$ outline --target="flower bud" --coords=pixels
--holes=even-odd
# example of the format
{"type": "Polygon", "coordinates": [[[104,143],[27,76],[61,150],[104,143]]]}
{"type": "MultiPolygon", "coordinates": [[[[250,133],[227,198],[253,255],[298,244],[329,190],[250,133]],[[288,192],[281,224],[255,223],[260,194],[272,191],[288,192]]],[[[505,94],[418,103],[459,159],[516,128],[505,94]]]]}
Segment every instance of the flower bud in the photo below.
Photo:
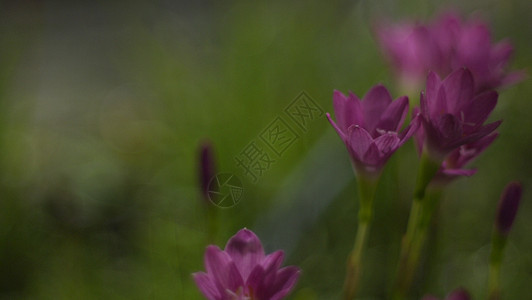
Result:
{"type": "Polygon", "coordinates": [[[500,233],[507,235],[511,228],[518,210],[522,194],[522,187],[521,183],[517,182],[510,182],[506,187],[504,191],[501,196],[497,213],[495,226],[500,233]]]}
{"type": "Polygon", "coordinates": [[[214,151],[211,142],[203,142],[200,147],[199,152],[199,183],[202,195],[206,199],[208,198],[209,184],[211,180],[214,176],[216,167],[215,166],[214,151]]]}

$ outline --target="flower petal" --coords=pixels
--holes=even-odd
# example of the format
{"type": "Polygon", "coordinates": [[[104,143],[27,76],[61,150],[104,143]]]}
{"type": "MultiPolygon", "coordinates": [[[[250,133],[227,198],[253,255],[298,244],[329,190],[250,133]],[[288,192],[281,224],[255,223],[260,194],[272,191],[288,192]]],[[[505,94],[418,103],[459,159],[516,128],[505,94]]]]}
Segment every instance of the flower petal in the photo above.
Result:
{"type": "Polygon", "coordinates": [[[216,246],[207,246],[205,254],[205,265],[207,272],[211,277],[221,293],[228,289],[235,292],[239,287],[243,286],[243,279],[231,257],[225,252],[221,250],[216,246]]]}
{"type": "Polygon", "coordinates": [[[446,91],[444,88],[440,88],[437,93],[436,97],[433,99],[427,98],[428,105],[431,107],[430,115],[429,115],[432,120],[436,120],[442,115],[448,112],[447,107],[447,100],[446,91]]]}
{"type": "Polygon", "coordinates": [[[203,272],[198,272],[192,274],[194,280],[197,286],[203,295],[209,300],[220,300],[222,297],[216,285],[213,281],[211,277],[207,274],[203,272]]]}
{"type": "Polygon", "coordinates": [[[326,116],[328,120],[333,127],[336,131],[342,140],[345,142],[347,141],[347,136],[332,119],[329,113],[326,113],[326,116]]]}
{"type": "Polygon", "coordinates": [[[507,41],[502,41],[492,46],[491,51],[491,62],[495,68],[503,68],[508,62],[514,51],[512,44],[507,41]]]}
{"type": "Polygon", "coordinates": [[[400,139],[397,135],[396,133],[388,133],[383,135],[382,135],[376,139],[375,140],[374,142],[378,149],[381,155],[388,156],[392,154],[392,153],[396,151],[400,144],[400,139]]]}
{"type": "Polygon", "coordinates": [[[454,141],[462,137],[462,122],[457,118],[453,115],[448,113],[442,115],[438,121],[438,131],[440,132],[442,140],[443,140],[444,144],[454,141]]]}
{"type": "Polygon", "coordinates": [[[437,97],[441,84],[441,79],[436,73],[431,71],[427,76],[426,91],[424,96],[425,100],[430,100],[430,102],[426,102],[424,106],[422,101],[420,100],[421,105],[422,113],[427,116],[434,111],[433,106],[437,97]]]}
{"type": "Polygon", "coordinates": [[[284,298],[290,291],[296,283],[300,275],[300,269],[296,267],[292,266],[288,266],[278,271],[275,282],[275,284],[272,288],[272,290],[277,292],[269,299],[272,300],[279,300],[284,298]]]}
{"type": "Polygon", "coordinates": [[[477,131],[475,133],[471,134],[453,142],[453,143],[449,144],[449,147],[451,147],[455,148],[465,144],[471,143],[477,141],[487,135],[494,131],[502,122],[503,121],[495,121],[497,122],[490,123],[482,127],[477,131]]]}
{"type": "Polygon", "coordinates": [[[488,64],[490,56],[491,42],[490,32],[486,24],[476,22],[469,24],[463,28],[457,42],[456,49],[458,61],[462,63],[462,66],[467,66],[477,71],[479,70],[484,72],[488,70],[488,64]]]}
{"type": "Polygon", "coordinates": [[[357,96],[352,93],[347,97],[339,91],[335,90],[333,96],[333,104],[336,118],[338,122],[339,127],[343,132],[347,132],[347,128],[352,125],[361,125],[362,127],[363,117],[362,110],[360,101],[357,96]]]}
{"type": "Polygon", "coordinates": [[[473,97],[474,93],[474,87],[473,76],[469,70],[465,68],[460,68],[452,73],[443,81],[442,86],[444,87],[446,94],[447,112],[454,114],[457,114],[463,107],[468,105],[473,97]]]}
{"type": "Polygon", "coordinates": [[[337,90],[334,90],[333,95],[333,103],[334,113],[340,129],[344,132],[346,130],[345,125],[345,110],[347,99],[345,95],[341,92],[337,90]]]}
{"type": "Polygon", "coordinates": [[[257,265],[251,272],[248,277],[246,281],[246,287],[251,290],[255,293],[260,290],[261,285],[264,281],[265,272],[264,268],[260,265],[257,265]]]}
{"type": "Polygon", "coordinates": [[[392,101],[392,98],[389,92],[384,86],[379,84],[375,86],[368,91],[364,97],[362,101],[362,105],[364,116],[364,126],[370,134],[374,132],[376,126],[385,110],[392,101]]]}
{"type": "MultiPolygon", "coordinates": [[[[430,111],[428,105],[426,94],[424,91],[421,91],[420,94],[420,102],[419,113],[421,113],[425,118],[429,118],[430,116],[430,111]]],[[[414,109],[416,109],[415,107],[414,109]]]]}
{"type": "Polygon", "coordinates": [[[266,272],[270,272],[272,270],[278,270],[284,258],[284,251],[280,250],[278,250],[268,255],[262,260],[261,264],[264,269],[266,272]]]}
{"type": "Polygon", "coordinates": [[[488,91],[475,96],[474,98],[468,106],[464,107],[463,114],[464,130],[466,134],[473,131],[481,126],[486,120],[496,105],[497,104],[498,94],[496,91],[488,91]]]}
{"type": "Polygon", "coordinates": [[[348,96],[346,110],[345,109],[346,125],[346,130],[351,125],[355,124],[363,126],[364,124],[364,117],[363,113],[361,100],[354,93],[350,91],[348,96]]]}
{"type": "Polygon", "coordinates": [[[479,155],[490,145],[491,145],[498,136],[498,132],[495,132],[482,138],[477,141],[467,144],[463,146],[457,151],[457,155],[454,159],[454,167],[460,167],[465,166],[468,162],[475,158],[479,155]]]}
{"type": "Polygon", "coordinates": [[[445,175],[454,178],[454,177],[463,176],[469,177],[475,174],[476,174],[477,170],[475,169],[443,169],[442,172],[445,175]]]}
{"type": "Polygon", "coordinates": [[[370,168],[366,168],[366,170],[373,172],[375,172],[381,168],[381,167],[385,162],[383,158],[383,156],[375,142],[372,142],[364,155],[363,159],[363,163],[367,166],[365,167],[372,167],[370,168]]]}
{"type": "Polygon", "coordinates": [[[421,145],[422,147],[422,143],[424,138],[424,133],[422,129],[420,128],[422,123],[422,116],[416,113],[416,111],[414,108],[413,114],[415,114],[415,116],[410,123],[399,135],[400,141],[400,145],[401,145],[407,141],[412,135],[417,134],[420,139],[421,145]],[[419,135],[418,132],[422,132],[419,135]]]}
{"type": "Polygon", "coordinates": [[[527,74],[525,71],[521,70],[520,71],[516,71],[508,73],[503,79],[502,77],[501,86],[506,87],[520,82],[526,79],[527,78],[527,74]]]}
{"type": "Polygon", "coordinates": [[[355,156],[354,158],[360,161],[362,161],[371,144],[373,139],[369,133],[363,128],[357,125],[349,127],[348,133],[349,131],[348,144],[351,151],[355,156]]]}
{"type": "Polygon", "coordinates": [[[224,291],[226,292],[225,297],[221,300],[251,300],[250,298],[244,295],[244,292],[242,287],[236,291],[236,292],[228,290],[224,291]]]}
{"type": "Polygon", "coordinates": [[[402,144],[406,142],[411,136],[415,136],[414,137],[415,144],[418,155],[421,155],[423,148],[425,140],[425,132],[422,127],[422,122],[423,116],[419,114],[419,108],[413,108],[412,114],[414,117],[407,128],[401,132],[400,136],[402,144]]]}
{"type": "Polygon", "coordinates": [[[264,257],[264,251],[260,240],[253,232],[247,229],[241,229],[238,233],[233,236],[227,243],[225,250],[231,257],[243,278],[245,280],[254,267],[262,261],[264,257]]]}
{"type": "Polygon", "coordinates": [[[378,130],[391,131],[397,132],[402,126],[409,109],[409,104],[407,96],[403,96],[392,102],[386,109],[380,118],[380,120],[376,127],[378,130]]]}

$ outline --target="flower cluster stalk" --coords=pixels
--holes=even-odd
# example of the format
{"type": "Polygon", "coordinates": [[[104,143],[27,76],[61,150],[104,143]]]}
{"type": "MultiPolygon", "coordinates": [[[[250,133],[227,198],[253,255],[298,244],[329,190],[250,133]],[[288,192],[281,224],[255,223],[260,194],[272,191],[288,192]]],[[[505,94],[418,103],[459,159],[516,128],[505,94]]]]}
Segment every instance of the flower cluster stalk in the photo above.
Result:
{"type": "Polygon", "coordinates": [[[492,244],[490,258],[489,270],[488,293],[488,300],[499,300],[501,296],[500,295],[500,271],[503,255],[504,249],[506,244],[507,238],[506,236],[495,230],[492,237],[492,244]]]}
{"type": "Polygon", "coordinates": [[[366,247],[373,210],[373,202],[375,195],[378,179],[366,178],[362,175],[357,178],[358,185],[359,201],[360,205],[358,215],[358,226],[353,249],[348,258],[346,270],[346,275],[344,285],[344,300],[350,300],[354,298],[358,289],[362,267],[362,259],[364,250],[366,247]]]}
{"type": "Polygon", "coordinates": [[[401,251],[394,289],[394,299],[403,299],[407,294],[416,271],[422,248],[424,244],[433,213],[440,196],[428,197],[427,188],[432,179],[439,169],[441,162],[435,160],[424,153],[421,159],[411,210],[405,235],[402,240],[401,251]]]}

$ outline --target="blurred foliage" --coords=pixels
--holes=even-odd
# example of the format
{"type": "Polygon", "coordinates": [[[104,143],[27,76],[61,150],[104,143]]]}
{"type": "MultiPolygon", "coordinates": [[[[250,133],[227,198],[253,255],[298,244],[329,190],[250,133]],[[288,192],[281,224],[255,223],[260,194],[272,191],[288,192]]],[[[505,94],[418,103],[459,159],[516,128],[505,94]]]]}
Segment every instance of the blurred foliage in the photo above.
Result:
{"type": "MultiPolygon", "coordinates": [[[[372,22],[382,17],[427,19],[451,5],[442,1],[274,1],[266,3],[242,1],[195,1],[71,2],[26,0],[0,2],[0,271],[0,298],[63,299],[200,299],[200,295],[189,274],[203,269],[202,255],[207,243],[222,244],[242,226],[257,231],[269,253],[278,248],[287,249],[287,264],[300,265],[304,272],[292,299],[337,299],[343,281],[345,260],[351,247],[356,227],[356,189],[344,147],[324,118],[316,120],[272,166],[255,184],[234,163],[234,159],[303,89],[326,111],[331,111],[332,89],[351,90],[361,96],[378,81],[391,87],[392,81],[372,37],[372,22]],[[235,173],[244,181],[244,196],[234,208],[216,210],[215,239],[209,238],[209,214],[198,187],[198,145],[205,138],[214,143],[220,171],[235,173]]],[[[436,222],[416,290],[442,296],[459,285],[468,288],[477,299],[484,295],[491,228],[498,196],[509,180],[523,180],[525,195],[503,266],[503,285],[507,299],[525,299],[532,279],[532,241],[528,229],[532,228],[532,208],[527,191],[531,189],[532,103],[532,86],[526,81],[502,93],[493,119],[504,119],[499,140],[474,164],[480,170],[475,176],[455,182],[447,192],[436,222]]],[[[361,299],[384,298],[393,275],[401,236],[404,232],[417,162],[412,144],[408,144],[390,161],[378,192],[361,299]]],[[[528,0],[454,1],[454,7],[464,13],[478,12],[491,22],[495,39],[510,38],[516,47],[514,68],[521,69],[532,64],[532,5],[528,0]]]]}

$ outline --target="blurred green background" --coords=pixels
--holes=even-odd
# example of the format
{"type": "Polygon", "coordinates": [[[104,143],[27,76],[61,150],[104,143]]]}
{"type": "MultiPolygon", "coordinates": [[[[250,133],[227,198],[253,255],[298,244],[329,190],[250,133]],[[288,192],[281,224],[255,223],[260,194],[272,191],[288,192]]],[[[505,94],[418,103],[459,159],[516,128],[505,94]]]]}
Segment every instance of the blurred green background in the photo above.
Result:
{"type": "MultiPolygon", "coordinates": [[[[221,246],[240,228],[247,227],[257,232],[268,252],[285,248],[287,264],[297,264],[304,270],[291,299],[338,299],[343,281],[344,263],[353,241],[356,228],[356,187],[345,148],[324,117],[316,118],[305,132],[290,122],[300,137],[254,184],[233,159],[277,117],[287,118],[284,110],[303,90],[325,111],[332,111],[332,90],[353,91],[361,97],[374,83],[385,83],[397,98],[398,91],[372,37],[372,23],[378,17],[428,19],[451,6],[465,14],[478,13],[491,23],[495,40],[510,38],[517,50],[511,67],[525,70],[532,62],[532,2],[527,0],[455,1],[454,5],[441,1],[272,1],[267,3],[246,1],[125,1],[78,1],[0,1],[0,299],[202,299],[189,274],[203,269],[203,251],[210,242],[221,246]],[[214,210],[217,218],[211,221],[198,187],[198,146],[207,138],[215,147],[218,170],[235,174],[243,181],[244,193],[237,206],[214,210]],[[209,226],[216,227],[216,236],[208,237],[209,226]]],[[[453,288],[464,285],[478,300],[485,295],[489,243],[496,204],[506,182],[522,180],[526,191],[506,253],[502,282],[507,299],[528,299],[532,282],[532,206],[528,196],[531,189],[532,88],[528,80],[503,92],[492,119],[504,119],[498,140],[473,165],[480,170],[475,176],[455,182],[445,194],[428,249],[431,255],[425,259],[413,294],[429,292],[441,297],[453,288]]],[[[360,299],[383,299],[390,285],[407,218],[417,162],[412,142],[398,151],[386,169],[377,195],[375,219],[371,232],[360,299]]]]}

